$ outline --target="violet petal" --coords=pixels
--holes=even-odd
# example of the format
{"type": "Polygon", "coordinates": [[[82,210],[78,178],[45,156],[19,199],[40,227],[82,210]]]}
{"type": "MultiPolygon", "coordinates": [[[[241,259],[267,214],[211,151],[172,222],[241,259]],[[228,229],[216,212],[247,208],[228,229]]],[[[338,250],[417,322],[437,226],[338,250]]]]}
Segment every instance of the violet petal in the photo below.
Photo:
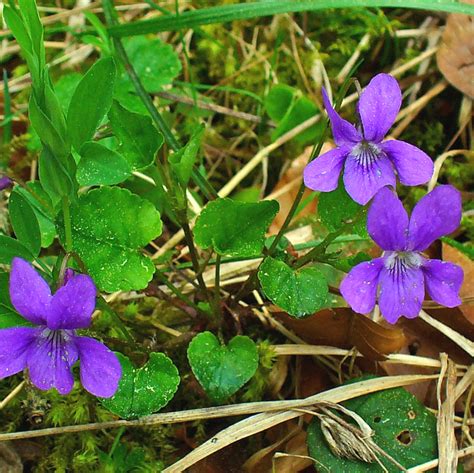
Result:
{"type": "Polygon", "coordinates": [[[122,372],[121,366],[115,354],[107,347],[93,338],[85,337],[76,337],[75,340],[79,350],[80,362],[80,372],[81,382],[85,389],[95,396],[107,398],[114,395],[118,387],[122,372]]]}
{"type": "Polygon", "coordinates": [[[85,328],[89,326],[91,321],[91,317],[95,307],[96,300],[96,288],[92,279],[88,275],[77,274],[67,281],[65,285],[59,288],[57,292],[53,295],[51,302],[50,310],[47,321],[47,325],[51,330],[62,329],[68,329],[85,328]]]}
{"type": "Polygon", "coordinates": [[[339,176],[341,172],[344,160],[349,152],[349,148],[345,147],[342,147],[331,150],[316,158],[307,165],[304,170],[304,182],[307,187],[315,191],[330,192],[337,188],[338,184],[339,176]]]}
{"type": "Polygon", "coordinates": [[[74,380],[71,370],[72,365],[78,360],[78,354],[73,337],[64,333],[64,331],[52,331],[45,328],[41,332],[36,338],[35,343],[30,346],[27,356],[27,363],[31,382],[38,388],[42,390],[48,390],[55,387],[60,394],[65,395],[69,393],[73,388],[74,380]]]}
{"type": "Polygon", "coordinates": [[[30,346],[34,341],[38,330],[39,329],[27,327],[14,327],[0,330],[0,379],[13,375],[25,369],[27,361],[27,353],[30,346]]]}
{"type": "Polygon", "coordinates": [[[383,267],[383,261],[381,257],[368,262],[364,262],[359,264],[353,268],[351,270],[341,283],[340,288],[341,294],[355,312],[366,314],[372,311],[375,305],[379,275],[383,267]]]}
{"type": "Polygon", "coordinates": [[[364,206],[377,192],[381,188],[387,186],[395,186],[396,182],[395,176],[391,162],[386,156],[379,156],[372,164],[361,164],[356,157],[349,155],[345,162],[344,177],[344,183],[346,190],[353,200],[364,206]]]}
{"type": "Polygon", "coordinates": [[[383,268],[381,272],[379,281],[380,289],[378,299],[382,316],[390,323],[393,324],[402,316],[409,318],[417,317],[421,309],[425,292],[423,271],[419,268],[404,268],[403,270],[383,268]]]}
{"type": "Polygon", "coordinates": [[[433,162],[429,156],[417,147],[405,142],[398,140],[389,140],[381,144],[382,148],[393,163],[397,172],[400,182],[405,185],[412,186],[420,185],[428,182],[432,177],[434,166],[433,162]]]}
{"type": "Polygon", "coordinates": [[[12,267],[10,275],[9,290],[11,301],[16,310],[24,317],[31,322],[37,324],[45,324],[49,309],[49,305],[51,300],[51,292],[47,283],[27,261],[17,257],[12,260],[12,267]]]}
{"type": "Polygon", "coordinates": [[[358,103],[358,109],[363,127],[364,131],[364,138],[368,141],[378,143],[383,139],[394,122],[400,108],[402,100],[401,91],[396,79],[389,75],[381,73],[375,76],[369,83],[362,93],[358,103]]]}
{"type": "Polygon", "coordinates": [[[410,219],[408,240],[410,249],[418,251],[422,251],[428,248],[435,240],[456,230],[460,224],[462,209],[460,192],[450,185],[442,185],[437,187],[421,199],[414,208],[410,219]]]}
{"type": "Polygon", "coordinates": [[[322,90],[323,101],[325,108],[330,120],[334,139],[337,145],[342,146],[352,146],[361,141],[362,137],[355,127],[336,112],[332,106],[324,87],[322,90]]]}
{"type": "Polygon", "coordinates": [[[459,296],[459,291],[462,285],[464,275],[462,269],[458,266],[448,262],[433,259],[426,261],[422,267],[425,277],[425,283],[427,291],[432,299],[442,305],[448,307],[455,307],[461,304],[461,299],[459,296]]]}
{"type": "Polygon", "coordinates": [[[404,208],[402,203],[396,194],[390,189],[386,187],[379,190],[375,196],[368,211],[367,226],[368,232],[373,240],[377,243],[378,246],[385,250],[402,250],[406,248],[407,242],[407,234],[409,221],[407,213],[404,208]]]}

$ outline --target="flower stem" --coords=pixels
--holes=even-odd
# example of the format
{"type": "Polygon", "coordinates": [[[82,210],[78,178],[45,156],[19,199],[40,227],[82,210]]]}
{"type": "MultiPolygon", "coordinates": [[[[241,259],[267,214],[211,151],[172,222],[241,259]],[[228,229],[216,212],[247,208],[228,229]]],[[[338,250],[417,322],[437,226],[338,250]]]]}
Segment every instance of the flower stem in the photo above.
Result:
{"type": "Polygon", "coordinates": [[[186,304],[191,307],[198,311],[200,311],[199,307],[184,294],[173,284],[168,280],[164,274],[159,271],[158,270],[155,274],[157,275],[161,282],[163,282],[171,291],[177,297],[186,304]]]}
{"type": "Polygon", "coordinates": [[[64,222],[65,234],[65,249],[67,253],[72,252],[72,228],[70,210],[70,205],[69,198],[65,195],[62,199],[62,206],[64,222]]]}
{"type": "Polygon", "coordinates": [[[217,254],[215,264],[215,277],[214,298],[215,312],[216,316],[220,319],[222,315],[221,309],[220,292],[220,275],[221,259],[221,255],[217,254]]]}

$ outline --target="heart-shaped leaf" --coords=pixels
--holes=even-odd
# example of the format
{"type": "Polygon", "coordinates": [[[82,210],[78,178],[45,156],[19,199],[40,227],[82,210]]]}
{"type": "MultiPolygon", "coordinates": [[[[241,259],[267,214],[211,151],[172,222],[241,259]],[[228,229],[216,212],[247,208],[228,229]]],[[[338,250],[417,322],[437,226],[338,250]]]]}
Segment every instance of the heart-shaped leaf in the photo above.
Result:
{"type": "Polygon", "coordinates": [[[278,211],[279,207],[278,202],[270,200],[256,203],[240,202],[225,197],[209,202],[195,223],[194,233],[197,244],[203,248],[211,247],[219,254],[240,257],[246,257],[260,255],[265,242],[265,233],[278,211]]]}
{"type": "Polygon", "coordinates": [[[274,303],[283,309],[291,315],[297,317],[303,317],[314,313],[325,305],[328,292],[328,287],[327,282],[323,274],[316,267],[310,267],[298,270],[294,270],[284,262],[270,257],[267,257],[260,267],[258,275],[262,288],[266,296],[274,303]]]}
{"type": "MultiPolygon", "coordinates": [[[[410,468],[436,458],[437,454],[436,418],[411,394],[403,388],[395,388],[359,397],[343,403],[345,407],[357,413],[367,422],[374,432],[372,440],[380,447],[406,468],[410,468]]],[[[307,442],[310,455],[314,458],[324,471],[348,471],[356,473],[373,472],[381,472],[381,467],[376,463],[367,463],[340,457],[333,454],[325,439],[318,419],[315,417],[308,428],[307,442]]],[[[381,461],[390,473],[395,473],[401,470],[380,455],[381,461]]]]}
{"type": "Polygon", "coordinates": [[[124,418],[140,417],[151,414],[161,409],[171,400],[176,392],[180,382],[179,372],[171,360],[162,353],[151,353],[148,362],[142,367],[136,370],[129,358],[117,352],[122,368],[122,377],[117,391],[113,397],[101,400],[102,404],[112,412],[124,418]]]}
{"type": "Polygon", "coordinates": [[[161,89],[163,85],[171,83],[181,70],[181,64],[178,55],[175,51],[172,46],[157,38],[151,39],[145,36],[135,36],[125,40],[124,45],[130,60],[144,87],[149,92],[155,92],[161,89]]]}
{"type": "MultiPolygon", "coordinates": [[[[151,203],[124,189],[116,187],[103,187],[90,191],[79,198],[77,203],[71,205],[72,235],[72,246],[85,264],[90,274],[101,289],[110,292],[120,290],[143,289],[151,279],[155,269],[151,260],[139,251],[151,241],[161,234],[162,226],[159,213],[151,203]]],[[[62,242],[65,238],[64,225],[61,216],[57,227],[62,242]]]]}
{"type": "Polygon", "coordinates": [[[248,336],[236,336],[225,346],[221,344],[215,335],[210,332],[203,332],[193,338],[188,348],[188,359],[194,374],[211,400],[217,403],[223,402],[252,378],[258,366],[258,353],[256,345],[248,336]]]}

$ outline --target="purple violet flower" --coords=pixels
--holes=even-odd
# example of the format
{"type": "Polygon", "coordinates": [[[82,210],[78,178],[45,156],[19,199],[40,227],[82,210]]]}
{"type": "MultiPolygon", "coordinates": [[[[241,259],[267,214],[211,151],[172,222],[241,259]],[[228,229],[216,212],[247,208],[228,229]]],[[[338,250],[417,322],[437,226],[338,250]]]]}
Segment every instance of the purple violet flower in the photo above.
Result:
{"type": "Polygon", "coordinates": [[[352,269],[342,282],[340,288],[342,295],[355,312],[366,314],[373,310],[377,298],[382,316],[390,323],[394,324],[402,316],[413,318],[419,314],[425,295],[425,288],[434,301],[448,307],[454,307],[460,304],[459,292],[463,279],[463,271],[458,265],[434,259],[427,259],[422,254],[436,239],[452,232],[459,226],[462,211],[460,192],[450,185],[443,185],[436,188],[421,199],[414,208],[410,219],[398,197],[388,188],[381,189],[374,198],[368,213],[367,229],[371,237],[384,251],[381,257],[359,264],[352,269]]]}
{"type": "Polygon", "coordinates": [[[115,354],[103,344],[92,338],[77,336],[74,330],[89,327],[95,306],[96,288],[90,276],[80,274],[74,275],[53,296],[47,283],[27,261],[14,257],[10,277],[10,296],[12,304],[19,313],[29,321],[36,325],[35,327],[14,327],[0,330],[0,379],[13,375],[27,368],[32,383],[42,391],[55,387],[60,394],[66,395],[73,389],[74,380],[71,369],[75,362],[80,358],[80,379],[84,388],[95,396],[110,397],[116,392],[121,375],[121,366],[115,354]]]}
{"type": "Polygon", "coordinates": [[[8,177],[7,176],[3,176],[1,177],[0,178],[0,191],[4,190],[12,186],[13,185],[13,181],[8,177]]]}
{"type": "Polygon", "coordinates": [[[324,105],[330,119],[336,148],[325,153],[308,164],[304,171],[304,181],[306,186],[314,191],[329,192],[337,188],[339,176],[344,165],[344,185],[351,198],[358,203],[364,205],[384,186],[395,186],[396,182],[394,167],[402,184],[410,186],[415,186],[428,182],[433,172],[433,163],[430,157],[418,148],[408,143],[397,140],[382,141],[395,120],[400,108],[402,99],[400,87],[395,79],[387,74],[378,74],[370,82],[361,95],[357,107],[361,123],[358,129],[340,116],[333,108],[324,89],[322,91],[324,105]]]}

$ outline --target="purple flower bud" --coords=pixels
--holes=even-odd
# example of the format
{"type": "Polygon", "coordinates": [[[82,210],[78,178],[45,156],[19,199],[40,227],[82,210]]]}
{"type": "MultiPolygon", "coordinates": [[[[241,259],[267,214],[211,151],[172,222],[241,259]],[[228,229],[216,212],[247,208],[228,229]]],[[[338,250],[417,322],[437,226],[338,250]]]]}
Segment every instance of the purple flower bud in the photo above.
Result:
{"type": "Polygon", "coordinates": [[[12,187],[13,183],[13,182],[9,177],[5,176],[1,177],[0,178],[0,191],[4,190],[10,187],[12,187]]]}

